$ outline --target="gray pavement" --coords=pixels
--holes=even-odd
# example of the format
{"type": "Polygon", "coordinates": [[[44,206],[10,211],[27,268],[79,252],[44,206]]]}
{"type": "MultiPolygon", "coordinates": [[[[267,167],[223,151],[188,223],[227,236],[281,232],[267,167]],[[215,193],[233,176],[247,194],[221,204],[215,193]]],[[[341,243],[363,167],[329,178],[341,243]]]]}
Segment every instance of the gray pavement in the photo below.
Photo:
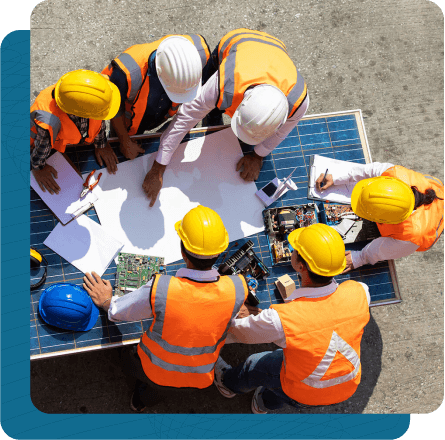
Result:
{"type": "MultiPolygon", "coordinates": [[[[148,42],[170,33],[200,33],[206,38],[212,50],[224,34],[233,29],[243,27],[265,31],[283,40],[289,53],[306,80],[311,98],[308,115],[361,108],[373,160],[399,164],[443,179],[444,126],[443,113],[443,14],[438,6],[426,0],[341,0],[321,1],[212,0],[207,2],[179,0],[173,2],[136,0],[47,0],[36,6],[31,19],[31,101],[43,88],[55,83],[63,73],[81,67],[99,71],[123,50],[134,44],[148,42]]],[[[362,346],[362,382],[354,396],[342,404],[305,411],[315,413],[427,413],[436,410],[443,400],[443,236],[433,249],[398,260],[396,266],[403,303],[373,308],[371,320],[365,331],[362,346]]],[[[33,361],[31,365],[31,396],[36,407],[46,413],[128,413],[132,382],[122,373],[120,362],[121,348],[90,353],[33,361]]],[[[205,390],[168,393],[164,402],[150,408],[151,413],[250,413],[251,394],[227,400],[212,386],[205,390]]],[[[242,361],[251,353],[274,348],[270,346],[243,346],[237,344],[223,348],[223,356],[233,364],[242,361]]],[[[291,413],[296,409],[287,407],[280,412],[291,413]]]]}

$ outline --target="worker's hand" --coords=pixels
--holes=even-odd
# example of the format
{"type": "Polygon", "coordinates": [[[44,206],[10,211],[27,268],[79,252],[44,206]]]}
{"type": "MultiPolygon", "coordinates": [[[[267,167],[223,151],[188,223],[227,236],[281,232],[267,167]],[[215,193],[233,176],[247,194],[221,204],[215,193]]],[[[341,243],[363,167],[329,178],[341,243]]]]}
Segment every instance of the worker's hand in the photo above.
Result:
{"type": "Polygon", "coordinates": [[[345,252],[346,262],[346,266],[343,272],[341,273],[343,274],[347,273],[353,270],[354,268],[352,261],[351,251],[347,251],[345,252]]]}
{"type": "Polygon", "coordinates": [[[150,202],[149,206],[152,207],[156,201],[158,195],[162,187],[163,183],[163,176],[166,166],[162,165],[155,161],[152,168],[147,174],[144,180],[142,187],[147,196],[148,199],[150,199],[150,202]]]}
{"type": "Polygon", "coordinates": [[[246,317],[250,315],[255,315],[255,316],[261,313],[262,309],[258,308],[259,307],[249,305],[244,303],[241,307],[240,310],[235,318],[240,319],[246,317]]]}
{"type": "Polygon", "coordinates": [[[87,272],[82,280],[84,281],[83,286],[84,288],[90,296],[95,305],[107,311],[110,305],[111,299],[113,295],[111,284],[108,280],[102,280],[97,273],[96,274],[93,270],[92,274],[87,272]]]}
{"type": "Polygon", "coordinates": [[[104,148],[95,148],[95,154],[98,165],[102,167],[105,162],[106,170],[111,174],[115,174],[117,170],[118,159],[116,155],[110,145],[108,145],[104,148]]]}
{"type": "Polygon", "coordinates": [[[60,188],[56,181],[58,174],[56,170],[50,165],[46,164],[44,168],[40,170],[36,169],[32,171],[35,178],[41,189],[44,193],[46,188],[50,194],[59,194],[60,188]]]}
{"type": "Polygon", "coordinates": [[[141,148],[139,144],[133,141],[129,138],[128,139],[120,144],[120,149],[122,153],[126,158],[131,160],[137,157],[139,153],[143,153],[146,151],[142,148],[141,148]]]}
{"type": "Polygon", "coordinates": [[[263,163],[263,158],[255,153],[254,152],[246,155],[239,160],[236,167],[236,171],[242,170],[240,174],[241,178],[247,181],[252,181],[257,180],[263,163]]]}
{"type": "Polygon", "coordinates": [[[326,174],[326,178],[324,173],[322,173],[317,179],[315,183],[316,185],[316,189],[319,191],[323,191],[329,188],[334,185],[334,183],[333,178],[331,174],[326,174]],[[322,182],[325,179],[325,183],[322,187],[322,182]]]}

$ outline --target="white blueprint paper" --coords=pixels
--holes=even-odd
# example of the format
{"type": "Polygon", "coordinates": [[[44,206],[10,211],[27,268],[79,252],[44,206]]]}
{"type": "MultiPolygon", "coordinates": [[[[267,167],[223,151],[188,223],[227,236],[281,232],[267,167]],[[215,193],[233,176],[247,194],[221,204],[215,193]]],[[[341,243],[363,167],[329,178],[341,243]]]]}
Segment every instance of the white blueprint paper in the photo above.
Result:
{"type": "Polygon", "coordinates": [[[181,259],[180,241],[174,228],[175,223],[183,218],[188,211],[200,204],[216,211],[221,217],[229,234],[229,240],[237,240],[264,230],[262,215],[263,205],[255,195],[257,188],[253,182],[245,182],[235,170],[242,153],[238,140],[230,128],[193,140],[179,146],[165,172],[162,189],[155,204],[151,209],[142,187],[143,179],[155,160],[156,152],[119,164],[116,175],[104,174],[99,183],[98,201],[94,204],[100,221],[106,231],[124,244],[122,252],[134,253],[164,257],[167,264],[181,259]]]}

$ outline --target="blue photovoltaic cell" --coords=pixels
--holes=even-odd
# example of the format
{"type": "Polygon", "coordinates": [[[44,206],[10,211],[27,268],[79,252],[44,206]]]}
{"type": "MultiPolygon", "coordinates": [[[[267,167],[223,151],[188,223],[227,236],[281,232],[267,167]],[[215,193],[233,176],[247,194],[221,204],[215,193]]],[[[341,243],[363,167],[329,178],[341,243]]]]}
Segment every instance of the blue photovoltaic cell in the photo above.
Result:
{"type": "MultiPolygon", "coordinates": [[[[149,326],[152,320],[117,323],[110,322],[102,310],[94,327],[88,332],[64,331],[47,325],[38,314],[38,303],[42,291],[54,282],[66,282],[81,285],[83,276],[81,272],[47,247],[42,243],[57,224],[57,220],[35,192],[31,188],[31,245],[45,256],[49,264],[47,281],[41,288],[31,293],[30,328],[31,336],[31,357],[46,354],[62,353],[67,350],[71,350],[112,346],[127,341],[136,341],[149,326]]],[[[262,170],[256,184],[259,189],[275,177],[284,178],[297,166],[293,179],[298,186],[297,191],[290,191],[269,207],[308,203],[307,190],[310,157],[315,154],[327,156],[337,159],[365,163],[364,148],[361,141],[357,124],[356,112],[342,115],[317,117],[312,119],[303,119],[282,143],[269,155],[265,158],[262,170]]],[[[248,240],[252,240],[254,244],[253,250],[270,270],[272,274],[265,280],[260,280],[257,292],[261,308],[268,308],[270,304],[283,302],[274,284],[278,277],[287,274],[299,285],[296,275],[290,265],[272,267],[267,238],[263,232],[232,243],[228,256],[232,254],[248,240]]],[[[336,276],[338,282],[352,279],[366,283],[369,287],[372,303],[397,298],[387,261],[371,266],[365,266],[349,274],[336,276]]],[[[70,158],[83,174],[98,167],[92,148],[78,148],[67,151],[70,158]]],[[[146,154],[156,151],[159,145],[159,137],[142,140],[142,145],[146,150],[146,154]]],[[[113,262],[102,277],[114,284],[116,264],[113,262]]],[[[167,273],[173,275],[181,267],[185,267],[185,263],[177,262],[167,266],[167,273]]],[[[94,207],[85,214],[98,222],[94,207]]],[[[201,132],[185,136],[185,141],[205,134],[201,132]]],[[[117,146],[113,146],[120,162],[125,161],[117,146]]],[[[223,256],[215,264],[220,265],[223,256]]],[[[346,249],[357,249],[356,245],[346,249]]],[[[36,282],[38,278],[32,278],[32,282],[36,282]]]]}

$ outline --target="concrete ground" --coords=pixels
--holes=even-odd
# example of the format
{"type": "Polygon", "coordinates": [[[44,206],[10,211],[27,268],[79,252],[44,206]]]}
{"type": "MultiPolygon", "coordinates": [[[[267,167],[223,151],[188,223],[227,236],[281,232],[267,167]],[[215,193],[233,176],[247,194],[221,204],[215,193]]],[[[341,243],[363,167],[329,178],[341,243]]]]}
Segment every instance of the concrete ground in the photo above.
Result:
{"type": "MultiPolygon", "coordinates": [[[[334,0],[321,2],[316,0],[255,0],[166,1],[124,0],[47,0],[36,6],[31,21],[31,101],[45,87],[56,82],[63,73],[80,67],[99,71],[123,50],[134,44],[152,41],[168,33],[198,33],[204,35],[212,50],[226,32],[241,26],[265,31],[283,40],[289,53],[306,80],[311,98],[308,115],[362,108],[373,161],[389,162],[443,178],[443,89],[443,14],[438,6],[426,0],[334,0]]],[[[355,395],[348,401],[334,407],[323,407],[304,412],[324,413],[427,413],[436,410],[443,399],[443,236],[433,249],[398,260],[396,264],[403,303],[373,308],[371,320],[365,331],[362,346],[363,379],[355,395]]],[[[125,378],[120,366],[121,348],[35,361],[31,363],[31,395],[36,408],[46,413],[128,413],[132,382],[125,378]]],[[[213,387],[188,393],[170,392],[165,401],[148,410],[159,413],[250,413],[251,394],[227,400],[213,387]]],[[[251,353],[273,347],[243,345],[224,346],[222,355],[233,364],[242,361],[251,353]]],[[[293,413],[295,409],[287,407],[280,412],[293,413]]]]}

